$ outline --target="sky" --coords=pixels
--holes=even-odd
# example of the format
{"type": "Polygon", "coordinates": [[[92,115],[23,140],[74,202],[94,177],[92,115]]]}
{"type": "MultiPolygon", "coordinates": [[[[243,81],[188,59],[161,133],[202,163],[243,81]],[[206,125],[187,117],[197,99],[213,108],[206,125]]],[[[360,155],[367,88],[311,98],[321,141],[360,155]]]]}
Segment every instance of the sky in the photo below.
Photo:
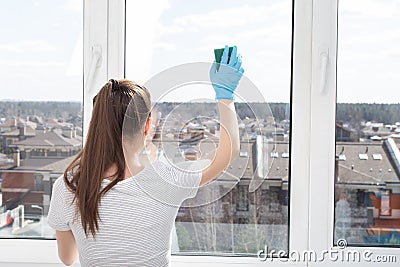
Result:
{"type": "Polygon", "coordinates": [[[81,0],[39,0],[35,1],[27,0],[14,1],[0,0],[1,9],[0,26],[0,75],[1,79],[0,92],[0,99],[25,100],[63,100],[82,101],[82,29],[83,25],[81,0]]]}
{"type": "Polygon", "coordinates": [[[345,0],[339,2],[339,24],[338,49],[337,96],[339,102],[400,103],[400,25],[400,0],[345,0]]]}
{"type": "MultiPolygon", "coordinates": [[[[236,45],[242,57],[245,74],[257,87],[263,93],[264,99],[268,102],[290,102],[291,31],[292,0],[255,0],[251,1],[233,0],[206,0],[198,1],[176,0],[158,0],[156,6],[153,1],[147,5],[143,2],[127,1],[127,77],[143,83],[159,72],[173,66],[191,62],[212,62],[214,58],[213,48],[221,48],[225,45],[236,45]],[[145,11],[139,14],[133,11],[140,9],[145,11]],[[137,23],[144,20],[146,23],[137,23]],[[140,33],[134,35],[130,32],[140,33]],[[137,40],[140,35],[140,41],[137,40]]],[[[210,85],[194,90],[187,88],[179,88],[179,92],[173,92],[162,99],[174,101],[178,95],[184,102],[194,98],[211,99],[215,96],[210,85]]]]}
{"type": "MultiPolygon", "coordinates": [[[[159,72],[176,65],[193,62],[212,62],[214,49],[228,44],[238,46],[238,51],[242,55],[245,74],[258,88],[267,102],[289,102],[290,97],[291,25],[291,0],[254,0],[250,1],[232,0],[157,0],[149,1],[127,0],[127,78],[143,83],[159,72]]],[[[0,0],[1,5],[0,28],[0,73],[2,80],[0,87],[0,99],[82,101],[82,0],[35,0],[13,1],[0,0]]],[[[400,47],[400,0],[344,0],[339,2],[338,83],[338,102],[400,103],[400,47]]],[[[164,101],[180,101],[194,98],[210,98],[212,91],[209,85],[195,90],[182,89],[166,96],[164,101]]]]}

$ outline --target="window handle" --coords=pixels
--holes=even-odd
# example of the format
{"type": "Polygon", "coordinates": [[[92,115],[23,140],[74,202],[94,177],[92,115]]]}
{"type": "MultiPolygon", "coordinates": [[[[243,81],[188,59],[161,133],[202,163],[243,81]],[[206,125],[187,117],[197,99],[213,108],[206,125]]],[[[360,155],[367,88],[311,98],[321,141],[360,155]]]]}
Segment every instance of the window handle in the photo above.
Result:
{"type": "Polygon", "coordinates": [[[101,46],[92,46],[91,60],[90,63],[87,77],[86,78],[85,85],[85,89],[88,88],[88,94],[91,95],[91,94],[94,90],[92,85],[93,79],[96,73],[96,70],[101,66],[102,60],[102,51],[101,46]]]}
{"type": "Polygon", "coordinates": [[[327,75],[327,71],[329,59],[329,53],[327,49],[321,49],[319,54],[320,60],[320,68],[321,72],[320,81],[320,92],[323,93],[325,92],[327,75]]]}

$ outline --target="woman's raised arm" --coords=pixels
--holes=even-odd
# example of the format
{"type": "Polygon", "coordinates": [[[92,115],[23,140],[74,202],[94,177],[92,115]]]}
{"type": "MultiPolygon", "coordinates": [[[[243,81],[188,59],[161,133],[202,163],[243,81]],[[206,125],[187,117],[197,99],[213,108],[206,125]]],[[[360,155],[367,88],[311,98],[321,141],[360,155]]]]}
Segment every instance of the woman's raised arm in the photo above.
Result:
{"type": "Polygon", "coordinates": [[[216,93],[216,100],[218,100],[218,106],[220,117],[220,134],[219,143],[212,161],[208,167],[203,170],[200,185],[205,184],[217,177],[230,163],[235,158],[238,156],[240,148],[240,143],[238,125],[234,103],[234,92],[242,76],[244,71],[241,65],[241,57],[237,55],[237,49],[234,45],[230,59],[228,56],[229,47],[225,46],[224,52],[223,52],[220,65],[214,62],[210,70],[210,78],[214,89],[216,93]]]}

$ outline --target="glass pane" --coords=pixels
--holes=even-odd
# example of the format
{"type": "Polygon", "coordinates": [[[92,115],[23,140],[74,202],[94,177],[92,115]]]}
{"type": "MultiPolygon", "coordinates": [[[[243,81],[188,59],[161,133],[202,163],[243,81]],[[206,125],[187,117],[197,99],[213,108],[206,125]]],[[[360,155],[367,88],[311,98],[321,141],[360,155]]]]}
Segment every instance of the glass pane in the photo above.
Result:
{"type": "Polygon", "coordinates": [[[0,189],[0,238],[54,238],[55,233],[47,224],[47,216],[52,189],[52,184],[62,173],[75,154],[81,149],[82,137],[82,97],[83,93],[82,82],[82,2],[66,0],[43,0],[41,1],[2,1],[0,24],[12,26],[0,27],[0,71],[3,76],[0,105],[0,189]]]}
{"type": "Polygon", "coordinates": [[[213,49],[236,44],[242,57],[246,77],[241,82],[247,90],[238,89],[236,108],[238,115],[241,140],[240,156],[211,184],[200,189],[196,197],[184,202],[178,213],[173,234],[173,253],[196,254],[256,255],[258,251],[263,249],[288,251],[289,179],[290,86],[291,70],[292,0],[242,2],[238,0],[228,1],[193,1],[181,0],[146,2],[127,1],[126,77],[147,85],[161,120],[152,143],[159,148],[159,157],[163,156],[174,162],[201,159],[213,153],[219,132],[218,113],[213,89],[208,80],[209,67],[214,58],[213,49]],[[160,92],[154,86],[160,77],[167,77],[160,92]],[[184,80],[186,84],[175,87],[167,83],[184,80]],[[245,87],[253,82],[256,87],[245,87]]]}
{"type": "Polygon", "coordinates": [[[390,0],[371,0],[367,1],[348,0],[339,2],[338,54],[336,131],[335,217],[334,240],[345,239],[349,245],[374,246],[400,246],[400,137],[400,90],[398,90],[400,79],[398,72],[400,68],[400,50],[398,44],[400,40],[400,2],[390,0]]]}

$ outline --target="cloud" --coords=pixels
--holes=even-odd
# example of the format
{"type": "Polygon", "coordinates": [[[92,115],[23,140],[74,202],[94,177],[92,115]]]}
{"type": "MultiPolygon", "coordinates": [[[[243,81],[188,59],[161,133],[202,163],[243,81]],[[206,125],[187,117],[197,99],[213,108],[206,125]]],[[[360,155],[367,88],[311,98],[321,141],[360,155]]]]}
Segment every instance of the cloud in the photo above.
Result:
{"type": "Polygon", "coordinates": [[[156,1],[143,1],[139,2],[135,1],[127,1],[127,11],[126,22],[128,34],[126,36],[126,44],[128,48],[126,51],[127,65],[128,73],[134,73],[136,81],[143,82],[147,80],[151,73],[151,66],[155,42],[156,36],[157,38],[156,31],[159,26],[159,20],[164,11],[170,7],[169,0],[158,0],[156,1]],[[140,61],[140,65],[136,63],[140,61]]]}
{"type": "Polygon", "coordinates": [[[400,15],[400,2],[393,0],[353,0],[351,1],[340,1],[339,8],[341,12],[349,13],[353,15],[357,15],[373,17],[383,17],[396,16],[400,15]]]}
{"type": "Polygon", "coordinates": [[[177,25],[173,25],[167,26],[161,23],[160,22],[157,26],[157,30],[160,34],[167,35],[173,34],[182,33],[186,31],[188,31],[188,29],[182,26],[177,25]]]}
{"type": "Polygon", "coordinates": [[[57,49],[56,48],[47,42],[42,40],[24,40],[26,41],[14,42],[6,44],[0,44],[0,52],[9,53],[17,53],[36,52],[47,52],[54,51],[57,49]]]}
{"type": "Polygon", "coordinates": [[[172,44],[174,43],[161,42],[157,42],[154,46],[154,49],[159,49],[167,51],[172,51],[176,50],[176,45],[172,44]]]}
{"type": "Polygon", "coordinates": [[[283,24],[276,24],[267,26],[263,26],[258,28],[248,29],[250,30],[244,30],[238,33],[239,36],[245,40],[260,40],[264,39],[265,41],[272,42],[287,43],[288,39],[292,38],[291,37],[291,27],[290,23],[284,23],[286,24],[281,23],[283,24]]]}
{"type": "MultiPolygon", "coordinates": [[[[375,21],[378,23],[382,24],[382,28],[379,32],[365,31],[368,28],[364,27],[363,29],[364,31],[355,32],[351,30],[348,30],[344,27],[348,26],[346,24],[339,28],[339,34],[345,38],[339,38],[339,41],[347,45],[352,45],[375,44],[373,45],[383,44],[381,45],[399,43],[400,39],[400,30],[396,29],[396,30],[385,28],[385,21],[375,21]]],[[[364,22],[366,19],[364,17],[364,22]]],[[[389,24],[389,22],[386,23],[389,24]]]]}
{"type": "Polygon", "coordinates": [[[77,40],[69,63],[66,70],[66,75],[69,76],[78,75],[82,75],[83,69],[83,31],[81,31],[77,40]]]}
{"type": "Polygon", "coordinates": [[[166,34],[173,33],[179,33],[190,31],[195,31],[201,29],[210,29],[214,30],[217,28],[221,30],[231,29],[232,32],[238,27],[243,27],[241,26],[261,22],[270,19],[271,25],[276,20],[272,18],[283,17],[291,17],[291,1],[279,1],[278,3],[271,5],[252,6],[248,4],[229,8],[219,9],[209,12],[198,14],[191,14],[179,17],[174,19],[172,25],[164,26],[163,28],[166,34]]]}
{"type": "Polygon", "coordinates": [[[83,14],[83,4],[82,0],[68,0],[63,6],[64,9],[69,11],[73,11],[81,14],[82,12],[83,14]]]}
{"type": "MultiPolygon", "coordinates": [[[[292,8],[292,1],[288,0],[274,2],[260,2],[252,5],[237,1],[226,8],[215,8],[211,0],[203,4],[210,7],[205,9],[191,8],[180,13],[179,6],[174,5],[174,12],[165,12],[165,8],[160,15],[158,8],[149,15],[151,19],[146,19],[146,28],[141,25],[134,26],[130,21],[140,21],[140,15],[134,19],[128,17],[128,31],[136,34],[128,34],[128,39],[140,36],[148,42],[146,48],[141,49],[144,43],[128,42],[128,47],[136,46],[137,52],[135,56],[132,48],[127,50],[128,58],[128,75],[134,75],[137,80],[145,68],[144,64],[151,62],[152,73],[156,73],[172,65],[192,61],[204,61],[213,60],[212,48],[221,47],[227,43],[237,45],[244,59],[244,66],[247,75],[251,76],[258,85],[267,89],[269,100],[289,101],[291,28],[292,8]],[[168,54],[164,56],[159,50],[168,50],[168,54]],[[151,48],[151,55],[146,55],[147,48],[151,48]],[[157,23],[154,28],[154,20],[157,23]],[[145,31],[143,36],[141,31],[145,31]]],[[[141,14],[147,14],[147,7],[140,7],[141,14]]],[[[132,14],[132,4],[128,3],[128,14],[132,14]]]]}
{"type": "Polygon", "coordinates": [[[290,44],[291,36],[291,12],[292,10],[291,1],[279,1],[273,4],[253,5],[248,4],[215,10],[198,14],[188,14],[175,18],[170,21],[160,22],[159,28],[160,42],[164,37],[173,42],[176,38],[185,40],[195,38],[199,41],[195,49],[200,52],[208,51],[213,47],[219,44],[225,44],[227,40],[241,47],[241,52],[245,46],[250,49],[257,50],[264,49],[275,50],[275,56],[278,48],[290,44]]]}
{"type": "Polygon", "coordinates": [[[8,68],[13,67],[61,67],[67,65],[63,62],[55,61],[49,61],[39,60],[41,61],[35,60],[0,60],[0,66],[1,66],[8,69],[8,68]]]}
{"type": "Polygon", "coordinates": [[[393,48],[383,51],[382,52],[383,55],[390,58],[400,58],[400,51],[397,47],[393,47],[393,48]]]}

